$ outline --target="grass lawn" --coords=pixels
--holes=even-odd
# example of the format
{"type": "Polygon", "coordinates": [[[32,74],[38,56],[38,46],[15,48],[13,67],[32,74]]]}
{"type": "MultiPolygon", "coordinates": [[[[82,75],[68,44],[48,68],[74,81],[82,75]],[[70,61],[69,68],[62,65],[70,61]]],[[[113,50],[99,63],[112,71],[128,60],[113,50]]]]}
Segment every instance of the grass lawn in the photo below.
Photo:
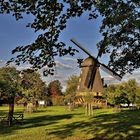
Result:
{"type": "MultiPolygon", "coordinates": [[[[37,112],[32,114],[24,113],[24,124],[20,125],[15,125],[11,127],[0,125],[0,140],[128,140],[139,140],[140,138],[140,110],[124,110],[120,112],[115,112],[114,109],[104,109],[94,110],[94,116],[90,117],[85,116],[83,108],[75,109],[76,110],[70,112],[65,110],[65,107],[49,107],[45,108],[40,108],[37,112]]],[[[6,107],[0,107],[0,114],[7,111],[9,109],[6,107]]],[[[15,112],[22,111],[22,108],[15,107],[15,112]]]]}

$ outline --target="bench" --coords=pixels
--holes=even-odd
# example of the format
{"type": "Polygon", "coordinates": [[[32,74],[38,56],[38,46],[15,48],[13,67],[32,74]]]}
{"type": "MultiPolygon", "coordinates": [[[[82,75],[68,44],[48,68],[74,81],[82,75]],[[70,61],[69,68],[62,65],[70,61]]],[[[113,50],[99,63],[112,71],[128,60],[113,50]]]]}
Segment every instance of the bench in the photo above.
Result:
{"type": "MultiPolygon", "coordinates": [[[[14,113],[12,118],[13,124],[23,124],[24,114],[22,113],[14,113]]],[[[4,124],[8,124],[9,120],[8,121],[9,117],[8,114],[2,114],[0,117],[0,123],[4,124]]]]}
{"type": "Polygon", "coordinates": [[[2,114],[0,117],[0,123],[5,124],[5,123],[8,124],[8,114],[2,114]]]}
{"type": "Polygon", "coordinates": [[[18,123],[23,124],[24,114],[22,113],[17,113],[13,115],[13,123],[17,123],[20,124],[18,123]]]}

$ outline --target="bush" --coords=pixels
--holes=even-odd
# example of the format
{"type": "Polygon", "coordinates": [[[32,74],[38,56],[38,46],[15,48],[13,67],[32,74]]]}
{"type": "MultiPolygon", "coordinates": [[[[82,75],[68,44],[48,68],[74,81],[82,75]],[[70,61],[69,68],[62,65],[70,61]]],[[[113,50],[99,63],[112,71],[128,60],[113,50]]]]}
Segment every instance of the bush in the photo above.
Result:
{"type": "Polygon", "coordinates": [[[64,97],[62,96],[54,96],[56,97],[52,97],[52,102],[54,106],[63,106],[64,104],[64,97]]]}

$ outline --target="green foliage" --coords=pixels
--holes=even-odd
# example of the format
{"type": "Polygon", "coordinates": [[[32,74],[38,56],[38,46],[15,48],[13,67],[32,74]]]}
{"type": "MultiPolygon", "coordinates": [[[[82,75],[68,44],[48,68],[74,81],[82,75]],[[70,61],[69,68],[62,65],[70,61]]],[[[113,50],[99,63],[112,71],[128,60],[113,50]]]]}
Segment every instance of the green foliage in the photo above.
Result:
{"type": "Polygon", "coordinates": [[[19,75],[19,71],[18,71],[13,67],[2,67],[4,68],[0,68],[0,96],[3,97],[7,97],[5,98],[10,99],[12,97],[19,96],[21,92],[19,84],[21,79],[20,79],[19,75]]]}
{"type": "Polygon", "coordinates": [[[35,72],[36,71],[31,72],[27,71],[23,71],[22,76],[23,76],[22,79],[22,86],[21,84],[22,88],[23,97],[22,100],[19,102],[23,101],[24,103],[25,101],[28,102],[33,102],[37,100],[40,100],[44,98],[44,95],[45,97],[47,93],[46,92],[46,86],[44,82],[42,80],[39,73],[35,72]]]}
{"type": "Polygon", "coordinates": [[[44,71],[44,75],[53,74],[55,64],[55,56],[63,56],[68,54],[73,55],[75,54],[76,50],[71,47],[66,47],[65,43],[59,40],[59,37],[61,33],[66,27],[68,20],[72,18],[79,17],[84,13],[89,14],[88,19],[92,20],[96,18],[100,15],[102,16],[102,24],[100,28],[103,38],[98,44],[99,53],[98,56],[101,56],[102,54],[109,53],[110,55],[110,59],[109,66],[116,71],[120,71],[120,75],[124,75],[124,72],[131,72],[136,68],[140,68],[140,60],[139,62],[140,54],[139,40],[140,32],[139,33],[140,27],[139,14],[140,16],[139,8],[140,4],[139,0],[105,0],[76,0],[46,0],[38,0],[34,1],[28,0],[12,0],[8,1],[6,0],[2,0],[0,3],[0,14],[11,13],[17,20],[21,19],[27,14],[32,15],[34,18],[33,22],[26,25],[31,28],[36,32],[41,30],[41,33],[33,43],[29,45],[16,47],[12,52],[13,54],[17,53],[17,58],[12,58],[9,62],[15,61],[18,66],[21,62],[25,63],[26,61],[31,64],[33,68],[39,69],[47,65],[46,71],[44,71]]]}
{"type": "Polygon", "coordinates": [[[140,89],[139,91],[140,87],[139,88],[138,83],[133,79],[132,79],[126,82],[120,83],[122,84],[112,85],[108,86],[105,90],[105,94],[104,95],[108,102],[108,103],[117,105],[122,104],[126,104],[124,103],[128,104],[128,107],[130,103],[135,104],[139,104],[140,100],[139,102],[140,96],[140,89]]]}
{"type": "Polygon", "coordinates": [[[65,93],[65,100],[69,102],[73,100],[74,100],[76,93],[79,80],[79,77],[75,75],[72,75],[72,77],[71,75],[67,81],[67,85],[65,93]]]}
{"type": "Polygon", "coordinates": [[[135,102],[140,109],[140,86],[137,90],[136,94],[136,98],[135,102]]]}
{"type": "Polygon", "coordinates": [[[139,45],[140,37],[139,39],[140,31],[140,20],[139,18],[140,12],[139,10],[140,4],[139,0],[118,0],[109,0],[103,1],[105,0],[99,0],[96,6],[99,12],[102,16],[104,16],[100,30],[103,36],[103,40],[99,42],[98,46],[100,51],[99,52],[100,56],[103,53],[109,53],[110,55],[110,59],[109,66],[113,68],[116,71],[120,71],[122,75],[126,72],[130,72],[137,68],[139,68],[140,64],[139,57],[140,59],[140,52],[139,54],[140,49],[139,45]]]}
{"type": "Polygon", "coordinates": [[[50,82],[48,86],[48,95],[51,96],[55,96],[53,97],[58,96],[62,95],[62,88],[61,84],[59,80],[55,80],[51,82],[50,82]]]}
{"type": "Polygon", "coordinates": [[[49,96],[51,100],[53,105],[63,105],[64,103],[63,97],[62,90],[61,82],[59,80],[55,80],[51,82],[50,82],[48,86],[48,98],[49,96]]]}
{"type": "Polygon", "coordinates": [[[115,101],[114,101],[116,94],[115,95],[116,85],[109,85],[106,89],[105,87],[104,94],[103,95],[105,99],[106,99],[108,103],[113,104],[115,104],[115,101]]]}
{"type": "Polygon", "coordinates": [[[60,95],[62,96],[56,96],[51,98],[52,102],[53,105],[56,106],[60,106],[64,105],[64,96],[60,95]]]}
{"type": "Polygon", "coordinates": [[[46,94],[46,86],[44,82],[42,80],[39,74],[40,73],[24,71],[22,73],[22,77],[20,77],[20,71],[16,70],[16,68],[12,67],[4,67],[0,69],[0,97],[5,98],[9,98],[13,97],[15,98],[15,102],[22,103],[30,101],[34,101],[36,100],[43,99],[46,94]]]}
{"type": "Polygon", "coordinates": [[[133,80],[129,80],[126,84],[125,87],[126,85],[126,91],[128,95],[129,93],[128,98],[128,99],[131,103],[135,103],[135,101],[137,97],[137,91],[139,87],[138,88],[138,84],[135,79],[131,79],[133,80]],[[130,96],[129,97],[129,95],[130,95],[130,96]]]}

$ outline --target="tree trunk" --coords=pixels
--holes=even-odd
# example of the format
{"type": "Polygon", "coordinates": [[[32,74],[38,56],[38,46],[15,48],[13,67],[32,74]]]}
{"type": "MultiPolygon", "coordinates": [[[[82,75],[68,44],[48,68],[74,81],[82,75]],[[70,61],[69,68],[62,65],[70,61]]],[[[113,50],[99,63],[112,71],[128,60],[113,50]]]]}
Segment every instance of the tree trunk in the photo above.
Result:
{"type": "Polygon", "coordinates": [[[85,103],[85,114],[87,117],[88,113],[88,103],[85,103]]]}
{"type": "Polygon", "coordinates": [[[14,97],[13,97],[10,99],[9,108],[8,121],[8,125],[11,126],[12,124],[13,119],[14,107],[14,97]]]}
{"type": "Polygon", "coordinates": [[[88,116],[91,116],[92,114],[92,107],[91,103],[88,103],[88,116]]]}

